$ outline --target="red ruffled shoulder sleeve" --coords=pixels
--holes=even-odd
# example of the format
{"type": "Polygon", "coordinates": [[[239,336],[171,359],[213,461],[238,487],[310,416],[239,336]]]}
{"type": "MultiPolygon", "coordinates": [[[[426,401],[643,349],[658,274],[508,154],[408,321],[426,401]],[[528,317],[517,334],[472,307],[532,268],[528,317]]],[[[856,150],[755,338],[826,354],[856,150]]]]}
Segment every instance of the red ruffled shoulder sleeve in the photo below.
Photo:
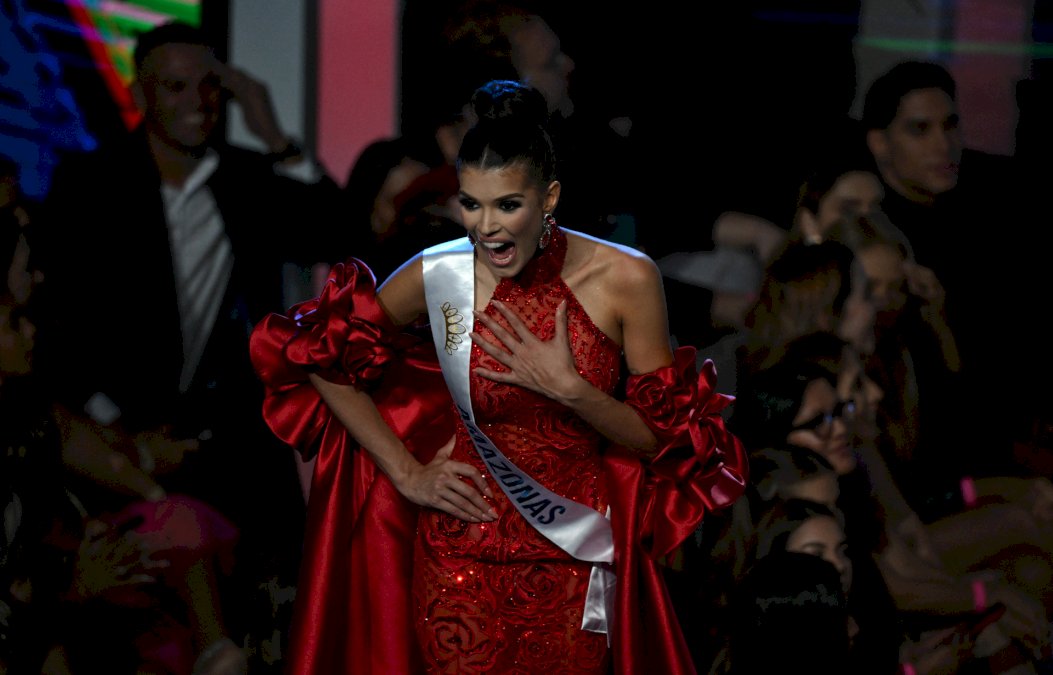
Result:
{"type": "Polygon", "coordinates": [[[626,403],[636,410],[658,439],[657,451],[646,460],[649,488],[649,499],[641,522],[643,541],[648,542],[651,555],[658,557],[670,553],[694,531],[706,511],[726,508],[743,493],[748,480],[748,462],[744,446],[726,427],[721,412],[733,401],[732,397],[716,392],[717,374],[713,361],[707,360],[696,374],[696,348],[683,346],[675,351],[673,365],[648,373],[629,377],[626,388],[626,403]]]}
{"type": "Polygon", "coordinates": [[[673,365],[630,378],[627,383],[626,403],[637,412],[658,438],[657,450],[647,456],[615,444],[603,456],[609,491],[617,578],[614,647],[615,674],[626,675],[641,672],[660,672],[672,675],[694,675],[696,670],[674,607],[666,589],[659,560],[670,556],[696,529],[707,511],[727,507],[743,493],[749,477],[745,450],[740,441],[726,429],[720,413],[733,399],[715,392],[716,372],[711,360],[705,363],[700,373],[696,372],[696,349],[686,346],[675,351],[673,365]]]}
{"type": "Polygon", "coordinates": [[[400,332],[391,322],[377,301],[374,275],[364,263],[353,258],[334,266],[320,295],[292,307],[287,315],[271,314],[255,327],[250,339],[250,351],[253,365],[265,388],[263,417],[277,436],[309,458],[317,452],[317,445],[331,417],[329,410],[307,377],[311,372],[335,383],[367,388],[373,387],[399,352],[410,348],[418,340],[400,332]]]}

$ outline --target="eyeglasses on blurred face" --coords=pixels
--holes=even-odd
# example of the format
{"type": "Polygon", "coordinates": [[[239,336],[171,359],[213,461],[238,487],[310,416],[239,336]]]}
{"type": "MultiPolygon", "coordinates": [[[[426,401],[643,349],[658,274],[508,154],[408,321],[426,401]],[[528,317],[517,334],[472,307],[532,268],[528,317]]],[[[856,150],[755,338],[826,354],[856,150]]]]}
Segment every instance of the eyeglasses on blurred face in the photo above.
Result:
{"type": "Polygon", "coordinates": [[[832,432],[834,419],[850,420],[854,417],[856,410],[856,403],[852,400],[839,401],[829,412],[821,412],[811,419],[792,427],[790,433],[797,431],[810,431],[822,438],[829,438],[832,432]]]}

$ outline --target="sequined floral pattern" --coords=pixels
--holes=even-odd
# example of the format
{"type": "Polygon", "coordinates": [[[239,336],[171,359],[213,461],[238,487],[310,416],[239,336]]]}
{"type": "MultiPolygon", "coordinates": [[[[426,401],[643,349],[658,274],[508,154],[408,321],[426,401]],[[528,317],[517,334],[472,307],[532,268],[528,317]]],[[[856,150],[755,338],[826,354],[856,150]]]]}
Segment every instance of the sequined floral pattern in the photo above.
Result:
{"type": "MultiPolygon", "coordinates": [[[[422,515],[416,551],[422,570],[414,585],[414,599],[425,620],[418,623],[430,668],[435,672],[560,673],[605,673],[608,660],[605,635],[582,631],[580,625],[591,565],[572,558],[541,535],[515,509],[491,478],[497,521],[473,525],[434,510],[422,515]]],[[[472,375],[472,403],[481,428],[513,462],[551,490],[603,512],[607,505],[600,455],[601,437],[592,427],[557,402],[525,389],[502,384],[472,375]]],[[[555,310],[564,298],[568,300],[568,333],[578,371],[597,388],[612,393],[620,373],[621,348],[595,326],[560,276],[566,249],[566,236],[557,229],[550,244],[517,279],[504,279],[493,295],[514,310],[535,335],[548,340],[555,334],[555,310]]],[[[463,426],[458,428],[454,459],[472,464],[488,475],[463,426]]],[[[471,365],[497,370],[503,367],[475,346],[471,365]]],[[[491,303],[485,310],[492,318],[500,316],[491,303]]],[[[486,337],[485,327],[475,327],[486,337]]]]}

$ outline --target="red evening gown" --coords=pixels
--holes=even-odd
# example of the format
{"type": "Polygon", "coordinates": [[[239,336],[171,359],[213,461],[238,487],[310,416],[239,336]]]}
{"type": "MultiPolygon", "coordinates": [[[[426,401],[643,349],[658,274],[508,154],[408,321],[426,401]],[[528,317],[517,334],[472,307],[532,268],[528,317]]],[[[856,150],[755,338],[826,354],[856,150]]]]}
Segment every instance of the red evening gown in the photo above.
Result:
{"type": "MultiPolygon", "coordinates": [[[[398,332],[375,302],[372,275],[361,262],[336,266],[321,296],[293,308],[289,316],[271,315],[254,331],[251,355],[268,392],[263,414],[275,433],[307,456],[318,455],[309,508],[305,553],[292,636],[291,673],[543,672],[604,673],[612,659],[615,672],[694,673],[655,559],[674,550],[696,528],[705,511],[726,506],[741,494],[747,474],[742,445],[724,429],[719,413],[729,400],[713,391],[716,376],[709,365],[696,377],[694,349],[678,349],[674,365],[626,381],[624,397],[657,435],[660,448],[647,459],[611,444],[574,414],[549,398],[472,375],[472,402],[479,425],[513,462],[557,493],[604,512],[611,506],[618,585],[611,651],[605,635],[583,631],[580,624],[591,565],[571,558],[530,526],[490,477],[498,520],[478,525],[408,504],[351,439],[305,378],[308,370],[332,381],[370,390],[383,416],[419,459],[425,462],[456,432],[453,458],[484,468],[450,401],[430,344],[398,332]]],[[[620,378],[621,349],[595,326],[560,277],[567,239],[557,228],[551,243],[516,279],[504,279],[494,292],[541,339],[554,335],[556,306],[567,299],[570,343],[580,373],[599,389],[614,394],[620,378]]],[[[473,346],[472,364],[499,370],[500,365],[473,346]]]]}
{"type": "MultiPolygon", "coordinates": [[[[498,519],[489,523],[470,523],[436,510],[422,512],[415,549],[418,566],[413,587],[417,632],[430,671],[445,673],[493,672],[498,673],[605,673],[607,668],[606,636],[580,629],[592,563],[575,560],[535,529],[515,508],[487,470],[462,423],[457,425],[457,441],[451,458],[474,465],[488,478],[498,519]]],[[[474,374],[470,374],[472,403],[478,425],[515,465],[555,493],[605,513],[608,503],[602,460],[602,436],[586,422],[552,399],[520,387],[505,385],[474,374]]],[[[557,230],[548,246],[516,279],[502,279],[492,296],[514,311],[535,336],[548,341],[555,333],[555,310],[564,299],[568,301],[568,335],[579,373],[600,390],[613,394],[620,375],[621,348],[594,325],[561,277],[567,238],[557,230]]],[[[505,368],[475,345],[472,349],[471,366],[501,371],[505,368]]],[[[491,302],[484,311],[493,318],[505,323],[491,302]]],[[[474,329],[485,338],[493,337],[479,322],[474,329]]]]}

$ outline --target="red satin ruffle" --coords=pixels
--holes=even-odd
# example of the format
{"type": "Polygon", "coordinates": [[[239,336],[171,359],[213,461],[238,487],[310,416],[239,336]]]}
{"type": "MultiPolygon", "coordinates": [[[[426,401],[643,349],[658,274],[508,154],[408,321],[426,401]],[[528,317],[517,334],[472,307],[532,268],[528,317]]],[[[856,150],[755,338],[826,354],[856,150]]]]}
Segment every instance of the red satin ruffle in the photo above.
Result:
{"type": "Polygon", "coordinates": [[[311,371],[330,381],[369,388],[380,413],[411,452],[426,463],[453,434],[453,408],[431,344],[396,331],[375,298],[375,281],[367,266],[353,259],[334,267],[320,297],[295,306],[288,316],[272,314],[255,328],[250,342],[252,361],[265,386],[264,418],[275,434],[306,457],[317,456],[309,500],[302,562],[291,630],[287,671],[298,675],[418,673],[423,667],[413,636],[409,582],[418,508],[403,498],[330,411],[307,377],[311,371]]]}
{"type": "Polygon", "coordinates": [[[726,427],[721,412],[734,401],[732,397],[716,392],[717,376],[713,361],[707,360],[696,377],[696,348],[680,347],[674,354],[674,362],[671,366],[629,378],[626,388],[627,404],[637,410],[659,440],[658,450],[648,462],[647,500],[641,513],[641,537],[650,555],[657,558],[669,554],[695,530],[706,512],[723,508],[731,504],[744,492],[748,479],[748,461],[744,446],[726,427]]]}
{"type": "Polygon", "coordinates": [[[659,440],[658,450],[647,458],[617,445],[606,452],[604,463],[611,497],[618,586],[614,636],[615,662],[619,673],[657,672],[668,673],[695,673],[694,666],[656,560],[671,553],[695,531],[707,511],[727,507],[744,492],[748,477],[747,455],[740,441],[727,430],[720,412],[734,399],[716,392],[716,371],[711,361],[706,361],[700,373],[695,374],[695,347],[678,348],[671,366],[629,378],[626,403],[637,411],[659,440]]]}

